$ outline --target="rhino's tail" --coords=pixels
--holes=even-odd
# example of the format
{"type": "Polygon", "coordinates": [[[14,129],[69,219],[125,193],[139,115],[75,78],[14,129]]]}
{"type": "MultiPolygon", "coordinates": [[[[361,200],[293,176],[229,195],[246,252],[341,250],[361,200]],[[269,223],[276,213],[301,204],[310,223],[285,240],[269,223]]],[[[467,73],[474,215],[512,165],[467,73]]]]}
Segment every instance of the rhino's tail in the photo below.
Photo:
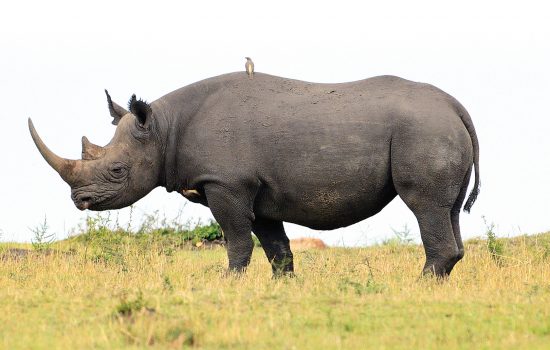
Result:
{"type": "Polygon", "coordinates": [[[479,158],[479,144],[476,132],[473,123],[469,114],[463,106],[458,103],[458,113],[461,119],[467,130],[470,135],[473,148],[473,162],[475,174],[475,179],[474,186],[471,191],[467,199],[463,210],[468,213],[470,212],[471,208],[476,200],[480,190],[479,158]]]}

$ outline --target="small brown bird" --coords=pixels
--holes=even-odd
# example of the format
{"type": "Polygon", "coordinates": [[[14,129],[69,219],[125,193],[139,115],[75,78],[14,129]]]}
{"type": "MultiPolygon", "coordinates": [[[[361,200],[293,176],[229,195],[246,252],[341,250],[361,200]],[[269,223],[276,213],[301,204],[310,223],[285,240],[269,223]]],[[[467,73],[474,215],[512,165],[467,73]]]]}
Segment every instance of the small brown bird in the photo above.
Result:
{"type": "Polygon", "coordinates": [[[245,69],[250,79],[251,78],[252,80],[254,73],[254,64],[250,57],[245,57],[247,61],[245,64],[245,69]]]}

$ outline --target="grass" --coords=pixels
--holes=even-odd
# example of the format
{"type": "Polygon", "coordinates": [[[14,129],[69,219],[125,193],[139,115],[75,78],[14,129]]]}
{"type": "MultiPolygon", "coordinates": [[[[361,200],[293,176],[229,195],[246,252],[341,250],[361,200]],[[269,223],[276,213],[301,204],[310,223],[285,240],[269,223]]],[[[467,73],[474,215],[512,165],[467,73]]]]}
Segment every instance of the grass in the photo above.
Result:
{"type": "MultiPolygon", "coordinates": [[[[0,259],[0,349],[154,349],[187,348],[210,349],[516,349],[548,349],[550,342],[550,233],[501,240],[498,260],[484,238],[466,242],[466,257],[456,266],[450,280],[418,279],[424,259],[423,247],[412,244],[391,244],[365,248],[335,248],[294,253],[297,277],[272,280],[270,267],[261,249],[255,249],[249,271],[241,277],[224,277],[226,256],[224,248],[216,246],[206,249],[181,246],[177,240],[127,235],[115,240],[122,233],[113,233],[106,241],[83,236],[51,244],[47,254],[39,250],[18,258],[0,259]]],[[[15,244],[2,244],[0,254],[15,244]]],[[[31,244],[16,247],[33,249],[31,244]]]]}

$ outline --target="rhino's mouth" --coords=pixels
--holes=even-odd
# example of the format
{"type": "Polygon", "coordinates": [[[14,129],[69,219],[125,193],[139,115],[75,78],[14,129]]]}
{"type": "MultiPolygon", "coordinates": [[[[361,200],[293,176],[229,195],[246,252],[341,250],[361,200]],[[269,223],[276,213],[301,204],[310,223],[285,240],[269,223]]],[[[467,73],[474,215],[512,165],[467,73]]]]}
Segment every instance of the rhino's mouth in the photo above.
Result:
{"type": "Polygon", "coordinates": [[[87,209],[92,210],[101,210],[108,209],[109,203],[113,200],[113,196],[98,196],[94,194],[87,192],[74,192],[71,197],[75,205],[78,209],[82,211],[87,209]]]}
{"type": "Polygon", "coordinates": [[[73,193],[72,195],[72,199],[75,205],[78,209],[82,211],[88,209],[90,209],[95,206],[98,202],[96,197],[89,193],[73,193]]]}
{"type": "Polygon", "coordinates": [[[84,210],[89,209],[92,204],[92,200],[91,197],[85,197],[76,202],[75,203],[75,204],[78,209],[83,211],[84,210]]]}

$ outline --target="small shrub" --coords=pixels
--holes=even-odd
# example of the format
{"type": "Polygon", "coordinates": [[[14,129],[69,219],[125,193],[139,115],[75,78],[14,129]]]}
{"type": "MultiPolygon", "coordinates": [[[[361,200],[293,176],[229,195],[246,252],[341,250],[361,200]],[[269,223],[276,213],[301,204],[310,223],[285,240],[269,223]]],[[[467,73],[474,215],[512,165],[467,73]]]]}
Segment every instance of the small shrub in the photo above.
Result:
{"type": "Polygon", "coordinates": [[[192,330],[184,328],[178,326],[169,329],[166,333],[166,339],[170,342],[173,348],[180,348],[189,346],[193,346],[196,342],[194,333],[192,330]]]}
{"type": "Polygon", "coordinates": [[[390,228],[393,232],[394,237],[382,241],[382,245],[394,247],[404,245],[409,245],[414,244],[414,239],[410,229],[406,223],[401,230],[397,230],[393,228],[390,228]]]}
{"type": "Polygon", "coordinates": [[[168,276],[164,276],[163,281],[163,288],[164,290],[172,292],[174,289],[173,285],[169,277],[168,276]]]}
{"type": "Polygon", "coordinates": [[[32,245],[34,250],[39,251],[44,251],[48,250],[55,239],[55,234],[48,234],[49,227],[47,223],[47,219],[45,216],[43,224],[38,225],[34,228],[30,229],[34,234],[34,236],[31,240],[32,245]]]}
{"type": "Polygon", "coordinates": [[[383,284],[376,282],[373,278],[369,278],[364,288],[364,291],[368,294],[379,294],[385,291],[387,287],[383,284]]]}
{"type": "Polygon", "coordinates": [[[342,291],[347,291],[350,287],[357,295],[374,294],[379,294],[383,292],[386,288],[383,284],[377,283],[373,278],[369,277],[365,284],[361,283],[350,280],[349,278],[345,278],[340,281],[339,288],[342,291]]]}
{"type": "Polygon", "coordinates": [[[504,251],[504,246],[503,242],[496,237],[496,233],[494,232],[495,228],[494,222],[488,223],[485,217],[483,216],[483,220],[486,227],[487,248],[493,259],[497,265],[501,266],[503,262],[502,260],[504,251]]]}
{"type": "Polygon", "coordinates": [[[110,218],[110,212],[104,215],[99,213],[92,217],[87,217],[85,223],[85,227],[82,234],[78,236],[78,240],[83,241],[85,248],[85,256],[89,255],[92,261],[96,263],[113,264],[122,265],[125,269],[125,260],[123,252],[121,248],[124,241],[125,230],[120,229],[114,231],[110,218]]]}
{"type": "Polygon", "coordinates": [[[392,230],[396,239],[397,239],[400,244],[404,245],[408,245],[414,243],[414,239],[412,236],[411,230],[406,223],[400,231],[399,231],[392,228],[392,230]]]}
{"type": "Polygon", "coordinates": [[[106,244],[98,248],[96,252],[92,255],[91,260],[95,263],[112,264],[116,264],[125,267],[125,260],[123,252],[119,251],[116,247],[112,247],[106,244]]]}
{"type": "Polygon", "coordinates": [[[146,307],[146,304],[141,291],[140,290],[138,294],[135,299],[128,300],[125,295],[121,300],[119,304],[117,305],[115,310],[117,315],[125,317],[129,317],[140,311],[146,307]]]}
{"type": "Polygon", "coordinates": [[[157,227],[159,227],[159,214],[158,210],[153,212],[153,214],[150,214],[144,215],[144,218],[137,232],[137,234],[144,234],[151,233],[156,230],[157,227]]]}

